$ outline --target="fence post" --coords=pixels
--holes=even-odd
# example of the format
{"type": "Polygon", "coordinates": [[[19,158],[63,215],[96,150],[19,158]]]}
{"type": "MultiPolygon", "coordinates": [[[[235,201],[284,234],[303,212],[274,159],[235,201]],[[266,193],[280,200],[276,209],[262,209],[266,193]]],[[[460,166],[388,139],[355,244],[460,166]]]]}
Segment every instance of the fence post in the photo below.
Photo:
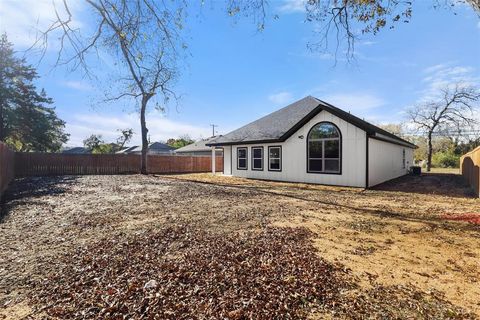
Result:
{"type": "Polygon", "coordinates": [[[0,202],[2,201],[3,193],[7,188],[10,182],[14,179],[15,175],[15,163],[14,156],[15,156],[14,152],[7,147],[4,143],[0,141],[0,202]]]}
{"type": "Polygon", "coordinates": [[[215,174],[216,172],[216,152],[215,147],[212,147],[211,164],[212,162],[212,174],[215,174]]]}

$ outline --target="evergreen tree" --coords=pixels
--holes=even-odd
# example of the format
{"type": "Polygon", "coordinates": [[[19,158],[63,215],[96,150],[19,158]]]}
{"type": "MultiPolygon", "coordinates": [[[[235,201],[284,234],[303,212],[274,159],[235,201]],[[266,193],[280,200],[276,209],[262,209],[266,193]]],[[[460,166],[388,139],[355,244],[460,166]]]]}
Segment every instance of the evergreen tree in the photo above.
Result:
{"type": "Polygon", "coordinates": [[[53,102],[42,88],[39,93],[33,81],[38,78],[36,70],[23,59],[16,58],[12,44],[8,42],[7,35],[3,34],[0,39],[0,140],[5,142],[17,151],[28,151],[51,152],[59,151],[61,147],[68,139],[68,134],[64,133],[65,122],[58,118],[55,112],[55,108],[51,106],[53,102]]]}

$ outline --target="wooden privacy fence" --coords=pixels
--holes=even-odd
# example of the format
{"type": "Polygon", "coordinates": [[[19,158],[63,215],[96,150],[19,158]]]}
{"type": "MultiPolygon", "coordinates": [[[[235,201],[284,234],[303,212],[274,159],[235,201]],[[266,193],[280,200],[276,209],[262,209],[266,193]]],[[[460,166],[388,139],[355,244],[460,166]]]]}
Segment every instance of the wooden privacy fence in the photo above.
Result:
{"type": "Polygon", "coordinates": [[[44,153],[15,153],[15,173],[17,177],[53,175],[84,175],[107,174],[117,174],[138,173],[140,170],[140,157],[137,155],[126,155],[104,154],[100,155],[90,154],[66,154],[44,153]]]}
{"type": "Polygon", "coordinates": [[[0,142],[0,201],[2,198],[3,194],[6,189],[8,185],[14,177],[14,152],[7,147],[4,143],[0,142]]]}
{"type": "MultiPolygon", "coordinates": [[[[141,156],[132,154],[65,154],[43,153],[15,153],[15,173],[16,177],[33,176],[58,175],[96,175],[127,174],[140,173],[141,165],[141,156]]],[[[147,169],[148,173],[183,173],[206,172],[211,171],[211,156],[191,156],[149,155],[147,161],[147,169]]],[[[223,171],[223,157],[216,157],[216,171],[223,171]]]]}
{"type": "MultiPolygon", "coordinates": [[[[212,160],[210,156],[149,156],[147,160],[147,171],[150,173],[186,173],[205,172],[209,172],[212,170],[211,165],[212,160]]],[[[215,163],[215,167],[216,171],[221,172],[223,171],[223,156],[216,156],[215,163]]]]}
{"type": "Polygon", "coordinates": [[[475,191],[477,197],[480,197],[480,147],[477,148],[470,152],[464,155],[460,159],[460,166],[461,172],[464,178],[465,178],[475,191]]]}

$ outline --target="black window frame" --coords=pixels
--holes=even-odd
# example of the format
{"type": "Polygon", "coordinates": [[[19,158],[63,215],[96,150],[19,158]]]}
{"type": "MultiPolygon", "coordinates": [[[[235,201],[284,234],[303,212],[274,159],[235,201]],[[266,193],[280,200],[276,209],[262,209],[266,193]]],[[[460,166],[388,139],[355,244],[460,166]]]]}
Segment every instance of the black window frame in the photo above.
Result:
{"type": "Polygon", "coordinates": [[[406,169],[406,150],[404,147],[402,150],[402,169],[406,169]]]}
{"type": "Polygon", "coordinates": [[[342,175],[342,169],[343,155],[342,151],[343,141],[342,134],[340,130],[337,125],[331,122],[327,121],[321,121],[312,126],[309,131],[307,135],[306,144],[306,165],[307,173],[318,174],[325,174],[342,175]],[[322,142],[322,158],[318,158],[322,160],[322,171],[314,171],[310,170],[310,158],[309,154],[310,142],[311,141],[310,136],[312,129],[322,124],[326,124],[333,125],[336,129],[339,135],[339,138],[333,138],[315,139],[322,142]],[[338,158],[339,166],[339,171],[325,171],[325,160],[337,160],[337,158],[325,158],[325,141],[333,141],[338,139],[339,143],[339,154],[338,158]]]}
{"type": "MultiPolygon", "coordinates": [[[[282,170],[283,159],[282,146],[278,145],[274,145],[276,146],[268,146],[268,171],[277,172],[281,172],[282,170]],[[278,148],[279,150],[279,169],[271,169],[271,164],[270,159],[271,161],[270,153],[270,149],[272,149],[273,148],[278,148]]],[[[278,158],[274,158],[272,159],[276,159],[278,158]]]]}
{"type": "Polygon", "coordinates": [[[251,147],[251,170],[254,171],[263,171],[264,169],[264,147],[262,146],[255,146],[251,147]],[[261,151],[261,158],[254,158],[254,149],[260,149],[261,151]],[[255,159],[261,159],[261,168],[255,168],[255,159]]]}
{"type": "Polygon", "coordinates": [[[237,159],[237,170],[248,170],[248,147],[237,147],[236,157],[237,159]],[[240,159],[239,154],[239,150],[241,150],[244,149],[245,151],[245,166],[244,168],[239,166],[239,161],[240,159]]]}

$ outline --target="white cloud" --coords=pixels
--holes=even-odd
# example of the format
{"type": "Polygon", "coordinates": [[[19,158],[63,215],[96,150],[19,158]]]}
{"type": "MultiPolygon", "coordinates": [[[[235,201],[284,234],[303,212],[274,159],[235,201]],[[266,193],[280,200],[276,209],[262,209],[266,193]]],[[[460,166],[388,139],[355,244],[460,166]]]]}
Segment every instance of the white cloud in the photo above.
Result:
{"type": "Polygon", "coordinates": [[[295,57],[323,60],[328,60],[345,61],[344,57],[339,57],[334,54],[327,52],[323,52],[307,50],[302,50],[304,51],[296,52],[288,52],[288,55],[295,57]]]}
{"type": "Polygon", "coordinates": [[[359,41],[355,44],[358,46],[369,46],[373,45],[377,43],[376,41],[364,40],[366,41],[359,41]]]}
{"type": "MultiPolygon", "coordinates": [[[[133,128],[134,134],[130,145],[141,145],[141,138],[139,121],[139,117],[137,113],[118,115],[120,116],[113,116],[105,114],[92,113],[86,114],[78,114],[74,116],[72,120],[68,121],[66,125],[66,131],[71,135],[67,145],[70,146],[83,146],[83,140],[92,134],[101,134],[106,142],[114,142],[119,135],[118,129],[133,128]]],[[[211,136],[211,128],[207,127],[201,127],[168,119],[159,112],[152,112],[147,115],[147,127],[149,131],[150,142],[161,141],[165,141],[169,138],[175,138],[186,134],[195,139],[207,137],[211,136]]]]}
{"type": "Polygon", "coordinates": [[[432,66],[431,66],[424,69],[423,72],[426,73],[433,73],[441,69],[443,69],[447,67],[449,65],[445,64],[437,64],[432,66]]]}
{"type": "MultiPolygon", "coordinates": [[[[24,49],[28,48],[34,43],[39,31],[44,31],[55,19],[54,3],[61,17],[66,14],[61,0],[1,0],[0,11],[0,33],[6,32],[10,40],[16,47],[24,49]]],[[[81,7],[82,1],[68,1],[74,20],[81,7]]],[[[72,27],[79,27],[82,25],[77,19],[72,22],[72,27]]],[[[50,38],[53,42],[54,37],[50,38]]]]}
{"type": "Polygon", "coordinates": [[[270,101],[278,105],[283,105],[293,101],[293,96],[290,92],[282,91],[284,92],[280,92],[273,94],[269,95],[268,98],[270,101]]]}
{"type": "Polygon", "coordinates": [[[479,85],[480,79],[475,73],[475,68],[468,66],[458,66],[451,63],[444,63],[431,66],[424,69],[423,72],[425,76],[422,80],[425,86],[423,90],[420,91],[420,98],[417,102],[422,102],[434,99],[440,94],[440,90],[457,84],[464,85],[479,85]]]}
{"type": "Polygon", "coordinates": [[[282,4],[278,7],[278,10],[283,13],[292,13],[305,12],[306,1],[304,0],[284,0],[282,4]]]}
{"type": "Polygon", "coordinates": [[[321,99],[338,107],[346,111],[363,113],[366,111],[380,107],[385,105],[385,101],[381,98],[375,95],[371,94],[358,92],[354,93],[344,93],[334,94],[328,95],[321,99]]]}
{"type": "Polygon", "coordinates": [[[93,89],[91,85],[86,82],[82,81],[65,81],[60,84],[66,87],[80,91],[90,91],[93,89]]]}

